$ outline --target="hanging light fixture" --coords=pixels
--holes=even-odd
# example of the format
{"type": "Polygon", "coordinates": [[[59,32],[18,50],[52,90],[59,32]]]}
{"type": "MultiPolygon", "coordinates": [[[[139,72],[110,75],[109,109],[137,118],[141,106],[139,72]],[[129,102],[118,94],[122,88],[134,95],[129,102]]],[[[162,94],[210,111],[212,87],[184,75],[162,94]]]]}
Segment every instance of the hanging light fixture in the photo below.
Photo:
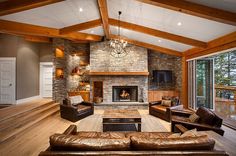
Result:
{"type": "Polygon", "coordinates": [[[114,39],[110,40],[110,41],[109,45],[111,50],[110,51],[111,56],[118,58],[123,57],[127,55],[126,47],[127,45],[127,41],[122,40],[120,34],[120,16],[122,12],[120,11],[117,13],[119,14],[118,19],[119,17],[118,24],[118,39],[114,39]]]}

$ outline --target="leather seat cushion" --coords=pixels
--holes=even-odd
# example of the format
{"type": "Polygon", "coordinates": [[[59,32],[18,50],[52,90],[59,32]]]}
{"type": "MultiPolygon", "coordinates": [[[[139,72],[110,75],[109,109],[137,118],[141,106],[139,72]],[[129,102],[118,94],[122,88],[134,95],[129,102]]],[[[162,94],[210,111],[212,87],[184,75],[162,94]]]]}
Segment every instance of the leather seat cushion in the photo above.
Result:
{"type": "Polygon", "coordinates": [[[81,105],[77,105],[77,110],[78,112],[90,110],[91,108],[91,106],[81,105]]]}
{"type": "Polygon", "coordinates": [[[125,133],[119,132],[89,132],[81,131],[83,132],[78,132],[76,135],[80,137],[91,138],[105,138],[116,139],[125,138],[125,133]]]}
{"type": "Polygon", "coordinates": [[[153,105],[155,106],[151,106],[153,110],[154,110],[160,113],[164,113],[162,114],[166,113],[166,106],[160,105],[153,105]]]}
{"type": "Polygon", "coordinates": [[[131,137],[131,145],[134,149],[139,150],[182,150],[213,150],[215,142],[213,139],[209,138],[205,135],[203,136],[192,137],[184,138],[163,138],[155,139],[151,138],[137,137],[135,136],[131,137]]]}
{"type": "Polygon", "coordinates": [[[133,136],[137,137],[152,138],[166,138],[172,134],[171,132],[128,132],[130,133],[126,133],[126,137],[129,138],[133,137],[133,136]]]}
{"type": "Polygon", "coordinates": [[[130,148],[130,139],[128,138],[117,139],[103,138],[89,138],[81,137],[77,135],[71,135],[59,134],[55,134],[50,137],[50,144],[53,149],[64,150],[73,150],[92,151],[112,150],[129,150],[130,148]]]}
{"type": "Polygon", "coordinates": [[[186,117],[176,116],[177,115],[172,115],[172,119],[173,121],[177,121],[190,122],[190,119],[186,117]]]}

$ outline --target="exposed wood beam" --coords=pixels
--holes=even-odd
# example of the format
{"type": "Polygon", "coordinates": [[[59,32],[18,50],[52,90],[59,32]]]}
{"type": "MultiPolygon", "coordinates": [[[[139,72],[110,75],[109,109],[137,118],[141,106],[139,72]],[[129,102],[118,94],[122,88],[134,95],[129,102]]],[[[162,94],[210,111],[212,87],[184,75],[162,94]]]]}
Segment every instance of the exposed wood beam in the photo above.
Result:
{"type": "Polygon", "coordinates": [[[102,23],[103,27],[106,38],[109,39],[110,31],[108,20],[109,16],[108,18],[108,13],[107,4],[106,0],[98,0],[98,4],[101,17],[102,21],[102,23]]]}
{"type": "Polygon", "coordinates": [[[15,22],[10,21],[0,20],[0,32],[11,33],[13,33],[23,35],[42,36],[48,37],[52,37],[65,38],[71,40],[81,40],[96,41],[100,41],[102,38],[102,36],[89,34],[76,32],[64,35],[60,35],[59,33],[59,29],[57,29],[46,27],[39,26],[28,24],[21,23],[15,22]]]}
{"type": "Polygon", "coordinates": [[[61,30],[60,28],[60,34],[67,34],[73,32],[84,30],[96,27],[102,25],[102,23],[101,19],[96,19],[98,20],[94,20],[83,23],[78,24],[62,28],[61,30]]]}
{"type": "Polygon", "coordinates": [[[236,40],[236,32],[232,32],[234,33],[231,33],[208,42],[208,46],[205,48],[193,48],[184,52],[184,56],[185,55],[187,59],[195,58],[196,57],[200,57],[202,56],[216,53],[220,51],[232,48],[234,48],[236,40]]]}
{"type": "Polygon", "coordinates": [[[0,16],[6,15],[19,12],[22,11],[31,9],[47,5],[63,1],[65,0],[11,0],[9,1],[1,2],[0,5],[0,16]]]}
{"type": "MultiPolygon", "coordinates": [[[[189,38],[183,36],[177,35],[162,31],[150,28],[135,24],[122,21],[120,21],[120,27],[131,30],[143,33],[157,37],[159,37],[163,38],[177,42],[183,43],[185,44],[194,46],[199,47],[206,47],[207,45],[206,43],[201,41],[189,38]]],[[[118,20],[109,18],[109,24],[116,26],[118,26],[118,20]]]]}
{"type": "MultiPolygon", "coordinates": [[[[170,55],[172,55],[182,57],[182,52],[181,52],[174,50],[158,46],[142,42],[135,40],[134,40],[124,37],[121,36],[121,40],[122,39],[128,42],[128,43],[143,47],[159,52],[164,53],[170,55]]],[[[113,39],[117,39],[120,38],[116,35],[110,34],[110,38],[113,39]]]]}
{"type": "Polygon", "coordinates": [[[165,8],[176,11],[188,14],[199,17],[204,18],[215,21],[228,24],[235,25],[236,27],[236,13],[231,12],[218,9],[190,2],[183,0],[138,0],[138,1],[152,5],[165,8]]]}
{"type": "Polygon", "coordinates": [[[39,36],[33,36],[25,35],[24,38],[26,41],[34,42],[47,43],[51,43],[52,42],[51,38],[47,37],[39,36]]]}

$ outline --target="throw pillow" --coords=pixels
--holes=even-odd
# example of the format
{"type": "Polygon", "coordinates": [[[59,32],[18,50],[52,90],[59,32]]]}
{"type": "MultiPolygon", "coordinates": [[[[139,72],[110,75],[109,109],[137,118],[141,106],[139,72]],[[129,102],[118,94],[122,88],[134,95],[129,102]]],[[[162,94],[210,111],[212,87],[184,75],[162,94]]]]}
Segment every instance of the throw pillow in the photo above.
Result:
{"type": "Polygon", "coordinates": [[[79,95],[75,96],[70,96],[69,98],[72,105],[76,105],[84,101],[82,97],[79,95]]]}
{"type": "Polygon", "coordinates": [[[198,134],[196,127],[195,129],[189,130],[183,133],[180,137],[182,138],[186,137],[190,137],[203,136],[200,134],[198,134]]]}
{"type": "Polygon", "coordinates": [[[181,133],[174,133],[169,136],[167,137],[170,138],[179,138],[181,135],[181,133]]]}
{"type": "Polygon", "coordinates": [[[171,100],[162,100],[162,101],[161,105],[169,107],[171,107],[171,100]]]}
{"type": "Polygon", "coordinates": [[[189,118],[190,122],[194,122],[192,123],[197,122],[198,122],[198,121],[200,117],[195,113],[189,116],[189,118]]]}

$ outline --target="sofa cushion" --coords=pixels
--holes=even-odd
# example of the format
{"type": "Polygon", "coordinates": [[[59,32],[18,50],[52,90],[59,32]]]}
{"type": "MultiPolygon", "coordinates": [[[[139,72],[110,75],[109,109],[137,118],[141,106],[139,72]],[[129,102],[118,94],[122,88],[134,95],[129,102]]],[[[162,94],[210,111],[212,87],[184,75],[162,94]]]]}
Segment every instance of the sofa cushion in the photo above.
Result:
{"type": "Polygon", "coordinates": [[[81,105],[77,105],[77,110],[78,112],[90,110],[91,108],[91,106],[81,105]]]}
{"type": "Polygon", "coordinates": [[[59,134],[55,134],[51,136],[50,137],[50,144],[53,149],[66,150],[73,150],[92,151],[112,150],[129,150],[130,148],[130,139],[128,138],[117,139],[103,138],[89,138],[81,137],[77,135],[71,135],[59,134]]]}
{"type": "Polygon", "coordinates": [[[101,138],[105,138],[118,139],[127,137],[125,135],[125,133],[119,132],[89,132],[81,131],[83,132],[78,132],[76,135],[80,136],[78,137],[93,138],[99,138],[97,137],[101,138]]]}
{"type": "Polygon", "coordinates": [[[182,138],[163,138],[155,139],[139,137],[131,137],[131,147],[137,150],[168,150],[166,151],[173,150],[213,150],[215,142],[213,139],[209,138],[205,135],[203,136],[194,137],[182,138]]]}
{"type": "Polygon", "coordinates": [[[198,133],[196,127],[195,129],[189,130],[184,132],[180,137],[182,138],[189,137],[194,137],[203,135],[198,133]]]}
{"type": "Polygon", "coordinates": [[[167,137],[170,138],[179,138],[181,135],[181,133],[174,133],[169,136],[167,137]]]}
{"type": "Polygon", "coordinates": [[[171,107],[171,100],[162,100],[161,103],[161,105],[167,107],[171,107]]]}
{"type": "Polygon", "coordinates": [[[151,106],[153,110],[154,110],[160,113],[165,114],[166,112],[166,106],[158,105],[154,105],[152,106],[151,106]]]}
{"type": "Polygon", "coordinates": [[[215,116],[215,114],[208,109],[204,107],[200,107],[196,112],[196,114],[200,117],[198,122],[200,123],[204,123],[210,125],[214,125],[213,121],[215,116]]]}
{"type": "Polygon", "coordinates": [[[128,132],[130,133],[126,133],[126,137],[129,138],[133,137],[134,136],[138,137],[151,138],[166,138],[172,134],[171,132],[128,132]]]}

